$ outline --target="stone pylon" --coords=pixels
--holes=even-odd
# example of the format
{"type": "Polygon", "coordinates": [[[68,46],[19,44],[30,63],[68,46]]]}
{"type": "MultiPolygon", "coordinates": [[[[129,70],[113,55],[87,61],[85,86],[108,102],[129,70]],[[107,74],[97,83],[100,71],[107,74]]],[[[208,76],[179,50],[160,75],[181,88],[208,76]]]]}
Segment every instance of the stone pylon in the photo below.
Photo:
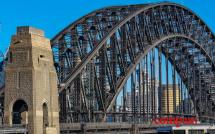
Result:
{"type": "Polygon", "coordinates": [[[28,134],[59,134],[59,114],[57,82],[57,77],[53,62],[53,56],[50,44],[50,40],[44,37],[44,32],[41,30],[26,26],[18,27],[16,35],[12,36],[11,44],[8,53],[8,62],[6,66],[6,75],[4,108],[4,124],[25,124],[28,129],[28,134]]]}

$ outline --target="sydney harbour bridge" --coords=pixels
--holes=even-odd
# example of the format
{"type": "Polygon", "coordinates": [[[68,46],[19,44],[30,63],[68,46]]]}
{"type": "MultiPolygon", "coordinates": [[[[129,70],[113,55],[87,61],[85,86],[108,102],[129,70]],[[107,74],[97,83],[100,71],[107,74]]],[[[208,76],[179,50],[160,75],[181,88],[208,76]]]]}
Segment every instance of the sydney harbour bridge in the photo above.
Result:
{"type": "MultiPolygon", "coordinates": [[[[69,25],[55,36],[51,41],[51,46],[53,51],[54,63],[58,77],[59,100],[60,106],[60,123],[99,122],[132,122],[139,123],[150,122],[153,118],[166,117],[196,117],[201,123],[214,122],[215,116],[215,42],[214,35],[207,25],[195,13],[183,6],[173,3],[164,2],[162,3],[157,3],[137,5],[119,6],[114,6],[100,9],[90,13],[69,25]]],[[[1,70],[1,97],[4,98],[4,65],[7,61],[7,54],[2,55],[1,70]]]]}

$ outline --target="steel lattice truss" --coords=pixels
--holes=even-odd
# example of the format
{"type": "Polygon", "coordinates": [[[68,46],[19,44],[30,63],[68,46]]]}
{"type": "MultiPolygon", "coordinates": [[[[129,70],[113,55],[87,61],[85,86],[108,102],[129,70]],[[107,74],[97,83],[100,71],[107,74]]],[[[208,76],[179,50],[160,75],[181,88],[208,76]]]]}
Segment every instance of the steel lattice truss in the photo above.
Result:
{"type": "MultiPolygon", "coordinates": [[[[105,8],[95,11],[87,15],[73,23],[57,35],[52,41],[52,47],[54,54],[55,64],[57,71],[59,80],[60,104],[61,108],[60,115],[62,122],[97,121],[104,121],[110,116],[122,117],[122,121],[126,121],[137,118],[142,119],[145,117],[152,118],[158,116],[191,114],[200,117],[214,117],[215,107],[215,44],[214,35],[201,19],[191,11],[180,5],[172,3],[159,3],[157,4],[137,5],[121,6],[105,8]],[[162,71],[166,72],[167,85],[167,90],[160,90],[160,92],[165,92],[169,93],[168,84],[169,75],[168,64],[166,64],[166,71],[161,67],[162,62],[162,55],[166,56],[165,60],[170,62],[175,71],[172,71],[173,89],[173,103],[174,113],[162,110],[162,106],[161,99],[159,99],[159,108],[157,112],[155,109],[155,82],[155,77],[159,77],[159,87],[162,87],[162,71]],[[181,90],[184,84],[192,101],[192,110],[187,113],[182,105],[183,93],[179,93],[179,105],[177,105],[176,88],[177,84],[181,90]],[[126,83],[130,80],[132,84],[127,84],[131,90],[132,102],[132,111],[127,111],[125,105],[126,83]],[[121,110],[117,110],[116,105],[116,100],[121,91],[123,94],[123,105],[121,110]],[[151,92],[150,102],[143,97],[139,97],[137,102],[135,93],[137,89],[140,96],[151,92]],[[155,60],[156,54],[160,63],[155,65],[155,60]],[[155,76],[155,69],[158,65],[158,76],[155,76]],[[176,77],[178,74],[180,77],[180,83],[176,77]],[[143,107],[147,107],[145,111],[143,107]],[[139,110],[136,106],[139,105],[139,110]],[[149,84],[151,80],[150,89],[149,84]],[[154,52],[157,51],[158,55],[154,52]]],[[[170,105],[169,100],[166,105],[170,105]]]]}
{"type": "Polygon", "coordinates": [[[4,86],[4,57],[3,53],[0,52],[0,89],[1,91],[4,86]]]}

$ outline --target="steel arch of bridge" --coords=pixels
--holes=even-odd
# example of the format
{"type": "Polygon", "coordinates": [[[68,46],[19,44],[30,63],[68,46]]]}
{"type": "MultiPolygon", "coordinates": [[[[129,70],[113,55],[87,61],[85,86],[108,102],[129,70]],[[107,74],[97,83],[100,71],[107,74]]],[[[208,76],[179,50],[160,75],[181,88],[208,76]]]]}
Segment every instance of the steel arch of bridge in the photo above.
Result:
{"type": "MultiPolygon", "coordinates": [[[[214,103],[215,83],[214,84],[215,77],[214,73],[215,69],[214,64],[215,49],[214,42],[214,36],[210,29],[205,24],[202,20],[191,11],[180,5],[172,3],[157,3],[159,4],[136,5],[112,7],[98,10],[87,15],[70,25],[52,39],[52,47],[54,54],[56,68],[58,72],[61,110],[62,121],[67,121],[74,122],[83,120],[86,121],[99,121],[105,118],[108,113],[116,113],[114,104],[118,94],[122,89],[129,77],[134,73],[138,66],[142,66],[142,59],[146,60],[147,53],[156,48],[159,52],[166,56],[166,60],[170,61],[175,69],[172,83],[176,83],[175,78],[176,72],[181,76],[181,80],[186,86],[193,101],[194,109],[194,115],[202,116],[214,117],[214,113],[215,107],[214,103]]],[[[142,115],[146,114],[143,109],[138,112],[133,107],[132,112],[142,115]]],[[[174,112],[181,113],[176,108],[176,100],[173,99],[174,103],[174,112]]],[[[152,110],[154,114],[164,114],[161,109],[158,113],[152,110]]],[[[161,86],[161,81],[158,86],[161,86]]],[[[176,87],[173,87],[174,92],[176,87]]],[[[125,108],[123,113],[126,113],[125,108]]]]}
{"type": "MultiPolygon", "coordinates": [[[[191,38],[184,35],[176,34],[172,35],[169,35],[164,37],[159,40],[152,43],[150,47],[145,49],[144,53],[140,54],[134,64],[134,65],[131,66],[131,68],[129,68],[127,75],[117,87],[116,91],[117,91],[112,100],[111,103],[107,109],[107,112],[109,112],[114,104],[113,104],[116,99],[117,96],[122,89],[124,85],[128,79],[130,75],[131,75],[133,71],[134,72],[136,67],[141,61],[153,48],[158,47],[160,46],[163,41],[175,39],[187,39],[187,40],[192,42],[195,46],[195,47],[200,49],[201,53],[205,55],[204,56],[208,59],[209,59],[209,62],[214,69],[215,66],[211,58],[210,57],[205,51],[200,44],[191,38]]],[[[173,64],[174,61],[173,60],[174,57],[169,57],[170,62],[173,64]]],[[[176,66],[176,70],[180,70],[180,67],[176,66]]],[[[164,52],[166,56],[166,54],[164,51],[163,54],[164,52]]]]}

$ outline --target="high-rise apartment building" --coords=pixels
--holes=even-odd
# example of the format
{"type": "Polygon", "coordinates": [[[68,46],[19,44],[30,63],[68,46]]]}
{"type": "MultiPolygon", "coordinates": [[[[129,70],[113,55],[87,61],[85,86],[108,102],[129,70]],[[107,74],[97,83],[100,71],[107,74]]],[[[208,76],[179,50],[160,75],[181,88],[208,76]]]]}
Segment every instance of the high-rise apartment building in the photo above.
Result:
{"type": "Polygon", "coordinates": [[[161,108],[163,113],[174,113],[174,96],[175,98],[176,108],[178,107],[180,102],[179,101],[179,86],[177,85],[175,85],[175,97],[174,95],[173,84],[169,84],[168,87],[168,88],[167,90],[167,85],[162,85],[161,89],[160,87],[159,90],[160,93],[158,94],[162,96],[158,96],[161,97],[161,101],[160,103],[162,108],[161,108]]]}

